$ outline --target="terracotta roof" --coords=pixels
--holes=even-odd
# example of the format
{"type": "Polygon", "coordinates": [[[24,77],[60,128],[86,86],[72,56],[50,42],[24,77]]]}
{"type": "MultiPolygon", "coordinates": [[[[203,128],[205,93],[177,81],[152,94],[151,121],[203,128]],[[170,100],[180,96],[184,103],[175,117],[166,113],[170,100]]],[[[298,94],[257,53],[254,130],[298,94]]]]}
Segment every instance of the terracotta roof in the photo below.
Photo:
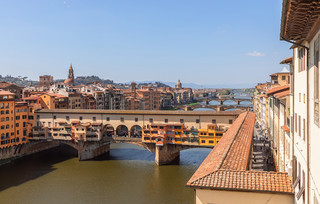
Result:
{"type": "Polygon", "coordinates": [[[15,94],[8,91],[6,91],[0,90],[0,95],[15,95],[15,94]]]}
{"type": "Polygon", "coordinates": [[[284,90],[286,91],[282,91],[278,93],[274,94],[275,97],[279,99],[280,98],[287,96],[291,95],[290,94],[290,90],[284,90]]]}
{"type": "Polygon", "coordinates": [[[276,87],[271,89],[266,92],[268,94],[273,94],[278,92],[283,91],[290,88],[290,85],[289,84],[287,85],[276,87]]]}
{"type": "Polygon", "coordinates": [[[36,100],[40,98],[39,95],[31,95],[31,96],[23,98],[21,99],[26,100],[36,100]]]}
{"type": "Polygon", "coordinates": [[[286,132],[290,132],[290,129],[286,126],[282,126],[281,128],[286,132]]]}
{"type": "Polygon", "coordinates": [[[280,64],[285,64],[292,63],[293,57],[288,57],[290,58],[287,58],[281,61],[280,64]]]}
{"type": "Polygon", "coordinates": [[[260,98],[263,97],[267,97],[267,95],[263,94],[257,96],[260,98]]]}
{"type": "Polygon", "coordinates": [[[238,117],[234,122],[232,125],[220,140],[218,144],[215,147],[209,154],[189,181],[188,184],[191,184],[191,182],[200,178],[208,174],[213,172],[219,168],[222,164],[228,151],[231,146],[233,141],[239,130],[245,118],[247,113],[243,113],[238,116],[238,117]]]}
{"type": "Polygon", "coordinates": [[[247,170],[250,162],[250,154],[252,143],[253,131],[255,120],[255,114],[251,112],[246,112],[239,115],[227,132],[223,136],[220,141],[210,153],[189,181],[188,181],[187,186],[195,188],[207,188],[215,190],[251,191],[279,193],[293,193],[292,184],[287,173],[260,171],[251,171],[247,170]]]}
{"type": "Polygon", "coordinates": [[[176,111],[154,110],[108,110],[88,109],[41,109],[34,112],[39,113],[53,113],[60,114],[58,113],[66,114],[64,113],[73,114],[106,114],[127,115],[179,115],[204,116],[233,116],[237,116],[244,111],[239,110],[235,111],[176,111]]]}
{"type": "Polygon", "coordinates": [[[312,27],[317,20],[320,15],[320,1],[304,0],[295,1],[291,0],[283,0],[282,12],[281,25],[280,37],[288,40],[292,40],[296,41],[297,40],[306,38],[312,27]]]}
{"type": "Polygon", "coordinates": [[[279,172],[253,171],[248,171],[226,170],[218,170],[197,180],[191,184],[195,187],[202,188],[218,189],[225,190],[248,191],[257,191],[279,193],[292,193],[293,191],[291,186],[292,184],[287,173],[279,172]]]}
{"type": "Polygon", "coordinates": [[[51,93],[43,93],[46,94],[52,97],[59,98],[67,98],[67,96],[59,95],[61,94],[51,93]]]}

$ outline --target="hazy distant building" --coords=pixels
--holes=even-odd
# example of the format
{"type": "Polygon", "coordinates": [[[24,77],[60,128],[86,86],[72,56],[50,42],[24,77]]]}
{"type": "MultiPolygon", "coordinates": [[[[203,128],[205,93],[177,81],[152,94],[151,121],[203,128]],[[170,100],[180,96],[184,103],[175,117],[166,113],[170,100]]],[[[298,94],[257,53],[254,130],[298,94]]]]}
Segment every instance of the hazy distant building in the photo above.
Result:
{"type": "Polygon", "coordinates": [[[54,82],[53,80],[53,76],[49,75],[45,75],[43,76],[39,76],[39,80],[40,84],[41,87],[45,87],[49,88],[53,83],[54,82]]]}

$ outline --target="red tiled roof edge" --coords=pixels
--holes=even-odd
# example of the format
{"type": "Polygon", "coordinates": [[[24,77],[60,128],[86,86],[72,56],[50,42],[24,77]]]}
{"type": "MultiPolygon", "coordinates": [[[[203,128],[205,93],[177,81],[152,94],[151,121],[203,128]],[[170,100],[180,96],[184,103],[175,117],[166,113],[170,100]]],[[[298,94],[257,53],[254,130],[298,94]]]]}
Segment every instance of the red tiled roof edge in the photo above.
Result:
{"type": "Polygon", "coordinates": [[[197,180],[197,181],[190,185],[190,187],[203,189],[220,190],[234,191],[257,192],[289,194],[293,194],[292,183],[289,177],[287,172],[258,171],[248,171],[226,170],[218,170],[197,180]],[[245,183],[237,182],[239,178],[245,183]]]}
{"type": "Polygon", "coordinates": [[[280,86],[281,87],[276,87],[271,89],[266,92],[268,95],[271,94],[273,94],[280,91],[283,91],[290,88],[290,87],[289,83],[288,85],[280,86]]]}
{"type": "Polygon", "coordinates": [[[252,112],[248,112],[247,116],[246,117],[241,126],[241,128],[238,132],[234,141],[233,141],[231,146],[228,152],[224,158],[224,162],[223,163],[219,169],[234,170],[247,170],[249,162],[250,155],[252,144],[253,135],[255,118],[255,114],[252,112]]]}
{"type": "Polygon", "coordinates": [[[247,116],[248,112],[243,112],[245,113],[240,114],[233,124],[228,130],[219,142],[213,149],[199,167],[193,175],[189,180],[187,184],[188,185],[189,185],[194,181],[211,173],[220,168],[235,138],[247,116]]]}

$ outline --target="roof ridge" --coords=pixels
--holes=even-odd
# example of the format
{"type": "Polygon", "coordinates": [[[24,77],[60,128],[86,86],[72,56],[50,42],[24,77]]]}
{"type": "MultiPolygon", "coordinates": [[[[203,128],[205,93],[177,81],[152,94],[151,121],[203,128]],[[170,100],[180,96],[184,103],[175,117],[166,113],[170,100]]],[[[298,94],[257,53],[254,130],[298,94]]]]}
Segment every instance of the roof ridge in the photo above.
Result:
{"type": "Polygon", "coordinates": [[[227,151],[225,151],[222,158],[224,158],[219,162],[219,166],[218,164],[217,169],[221,169],[220,168],[225,160],[227,155],[228,154],[233,143],[236,137],[241,129],[241,128],[247,117],[249,112],[246,112],[246,116],[245,114],[243,121],[241,121],[241,123],[238,128],[232,139],[232,140],[228,146],[227,149],[227,151]]]}
{"type": "MultiPolygon", "coordinates": [[[[219,170],[223,163],[225,159],[225,158],[229,151],[233,143],[241,128],[245,120],[246,120],[249,113],[250,112],[245,112],[245,117],[244,115],[240,125],[238,127],[236,131],[233,135],[232,141],[230,143],[227,148],[229,150],[223,152],[225,153],[220,157],[223,157],[216,168],[216,169],[211,172],[204,175],[200,177],[193,179],[195,180],[190,181],[193,177],[193,175],[189,181],[188,180],[187,186],[189,182],[191,184],[209,175],[214,173],[219,170]]],[[[237,119],[242,116],[241,115],[241,114],[240,114],[237,119]]],[[[210,152],[208,156],[209,156],[211,152],[210,152]]],[[[227,131],[228,132],[231,128],[227,131]]],[[[200,166],[199,169],[201,166],[200,164],[200,166]]],[[[213,149],[212,151],[214,151],[213,149]]]]}

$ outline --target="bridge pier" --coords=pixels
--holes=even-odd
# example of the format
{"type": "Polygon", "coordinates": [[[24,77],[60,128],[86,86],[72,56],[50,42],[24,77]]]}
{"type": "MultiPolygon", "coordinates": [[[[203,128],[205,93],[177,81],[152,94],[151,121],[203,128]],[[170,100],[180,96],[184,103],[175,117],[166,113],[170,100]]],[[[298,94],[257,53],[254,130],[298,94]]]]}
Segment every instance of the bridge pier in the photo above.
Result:
{"type": "Polygon", "coordinates": [[[93,159],[104,154],[109,153],[110,149],[110,143],[106,143],[102,144],[99,142],[94,142],[90,143],[86,142],[80,142],[77,149],[78,151],[78,157],[79,161],[88,160],[93,159]]]}
{"type": "Polygon", "coordinates": [[[178,162],[180,158],[180,149],[175,146],[177,145],[173,145],[166,144],[162,146],[156,146],[155,155],[155,161],[157,165],[162,165],[169,164],[174,162],[178,162]]]}
{"type": "Polygon", "coordinates": [[[223,106],[219,106],[221,107],[217,107],[217,111],[224,111],[224,110],[223,106]]]}

